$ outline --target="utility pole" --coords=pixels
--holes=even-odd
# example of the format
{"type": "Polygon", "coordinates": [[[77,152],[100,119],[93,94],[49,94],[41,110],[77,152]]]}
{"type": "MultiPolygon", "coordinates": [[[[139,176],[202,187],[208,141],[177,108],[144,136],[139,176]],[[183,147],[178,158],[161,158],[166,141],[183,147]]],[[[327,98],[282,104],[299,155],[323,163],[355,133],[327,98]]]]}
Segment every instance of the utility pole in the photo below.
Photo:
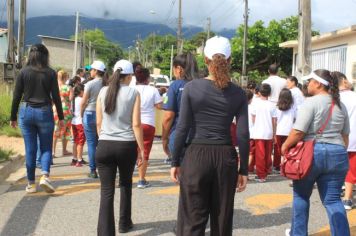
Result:
{"type": "Polygon", "coordinates": [[[249,12],[248,11],[248,0],[245,0],[245,4],[244,21],[244,29],[243,48],[243,58],[242,71],[242,75],[241,80],[240,82],[241,86],[247,86],[247,79],[248,81],[246,66],[246,62],[247,46],[248,28],[248,16],[249,12]]]}
{"type": "Polygon", "coordinates": [[[298,48],[298,53],[297,64],[298,62],[297,68],[298,72],[301,76],[305,76],[311,72],[311,0],[299,0],[299,15],[298,48]]]}
{"type": "Polygon", "coordinates": [[[17,62],[18,68],[22,68],[24,61],[24,45],[25,37],[26,17],[26,0],[20,0],[19,13],[18,32],[18,41],[17,52],[18,60],[17,62]]]}
{"type": "Polygon", "coordinates": [[[74,51],[74,56],[73,65],[72,76],[76,76],[75,75],[77,68],[77,61],[78,45],[78,39],[79,23],[79,12],[76,12],[76,21],[75,34],[74,51]]]}
{"type": "Polygon", "coordinates": [[[182,53],[183,44],[182,37],[182,0],[179,0],[179,6],[178,21],[177,38],[177,47],[178,53],[182,53]]]}
{"type": "Polygon", "coordinates": [[[89,59],[88,59],[90,66],[92,63],[92,57],[93,59],[92,54],[92,43],[93,42],[89,41],[89,57],[88,55],[89,59]]]}
{"type": "Polygon", "coordinates": [[[174,45],[172,45],[171,48],[171,53],[170,68],[170,80],[172,80],[173,72],[173,59],[174,49],[174,45]]]}
{"type": "Polygon", "coordinates": [[[207,39],[211,38],[210,37],[211,22],[211,18],[209,16],[207,19],[208,23],[207,21],[207,39]]]}
{"type": "Polygon", "coordinates": [[[86,48],[85,35],[85,30],[82,30],[82,49],[83,47],[82,60],[81,67],[82,69],[85,65],[86,48]]]}
{"type": "Polygon", "coordinates": [[[7,0],[7,17],[8,35],[8,45],[7,62],[12,64],[15,60],[13,59],[15,58],[14,51],[14,0],[7,0]]]}

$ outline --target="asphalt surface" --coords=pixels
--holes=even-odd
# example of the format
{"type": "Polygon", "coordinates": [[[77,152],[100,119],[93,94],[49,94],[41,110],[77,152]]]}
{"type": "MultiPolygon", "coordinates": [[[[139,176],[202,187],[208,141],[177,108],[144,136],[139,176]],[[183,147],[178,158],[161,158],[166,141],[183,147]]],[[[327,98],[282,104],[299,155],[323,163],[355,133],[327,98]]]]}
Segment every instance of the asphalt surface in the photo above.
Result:
{"type": "MultiPolygon", "coordinates": [[[[26,183],[24,167],[18,170],[9,181],[16,181],[9,185],[0,185],[0,236],[40,235],[96,235],[100,194],[100,185],[99,180],[88,179],[87,174],[89,170],[88,166],[80,167],[74,167],[70,166],[71,157],[60,157],[53,160],[55,164],[52,169],[51,178],[56,189],[55,194],[47,194],[38,188],[38,192],[34,194],[26,194],[24,190],[26,183]]],[[[285,235],[285,229],[290,227],[291,206],[292,198],[292,189],[289,185],[289,181],[275,174],[269,177],[266,183],[257,183],[249,180],[246,192],[236,194],[234,208],[234,225],[233,235],[254,236],[281,236],[285,235]]],[[[134,229],[125,235],[174,235],[173,230],[176,221],[179,189],[169,178],[169,166],[163,163],[165,156],[159,143],[153,145],[147,177],[152,186],[145,189],[136,189],[137,179],[137,174],[135,170],[132,203],[132,219],[134,223],[134,229]]],[[[329,235],[327,214],[320,202],[317,190],[314,190],[311,200],[309,227],[309,233],[314,236],[329,235]]],[[[348,214],[352,235],[356,235],[356,210],[350,210],[348,214]]],[[[115,194],[115,213],[118,218],[119,206],[119,194],[115,194]]],[[[205,234],[209,236],[209,222],[205,234]]],[[[118,232],[118,226],[116,222],[116,229],[118,232]]]]}

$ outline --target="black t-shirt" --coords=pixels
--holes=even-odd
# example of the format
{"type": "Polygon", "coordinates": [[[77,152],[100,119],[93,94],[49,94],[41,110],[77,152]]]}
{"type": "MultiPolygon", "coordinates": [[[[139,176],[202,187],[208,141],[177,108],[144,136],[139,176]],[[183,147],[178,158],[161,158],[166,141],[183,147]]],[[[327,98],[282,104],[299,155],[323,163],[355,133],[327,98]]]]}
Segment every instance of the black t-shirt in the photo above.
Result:
{"type": "Polygon", "coordinates": [[[11,113],[11,121],[17,121],[17,116],[18,108],[22,98],[24,102],[28,103],[29,106],[34,107],[40,107],[48,105],[52,106],[52,100],[56,107],[59,119],[63,121],[63,113],[60,95],[59,94],[59,88],[57,80],[57,74],[53,69],[49,68],[45,68],[39,69],[27,66],[21,70],[19,75],[16,80],[15,90],[14,90],[11,113]]]}
{"type": "Polygon", "coordinates": [[[249,140],[248,117],[248,105],[246,96],[244,91],[239,87],[230,82],[227,88],[221,90],[214,86],[214,81],[206,79],[198,79],[190,82],[185,85],[182,97],[180,113],[178,124],[176,130],[172,166],[180,166],[180,162],[179,157],[181,156],[189,133],[189,142],[205,144],[232,144],[231,138],[230,127],[234,117],[236,117],[237,125],[237,137],[240,156],[240,174],[247,175],[248,171],[249,140]]]}

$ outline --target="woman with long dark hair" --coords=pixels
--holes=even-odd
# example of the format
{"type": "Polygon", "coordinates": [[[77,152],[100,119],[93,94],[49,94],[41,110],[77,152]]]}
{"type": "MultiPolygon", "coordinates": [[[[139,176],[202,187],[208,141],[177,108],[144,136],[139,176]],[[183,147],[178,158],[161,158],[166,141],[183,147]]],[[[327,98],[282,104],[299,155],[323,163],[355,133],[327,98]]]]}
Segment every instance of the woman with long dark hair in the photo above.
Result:
{"type": "Polygon", "coordinates": [[[133,72],[132,64],[126,60],[119,60],[114,67],[114,72],[107,87],[102,88],[99,95],[96,108],[97,120],[97,131],[99,135],[99,141],[96,154],[96,161],[98,168],[101,184],[101,191],[100,206],[98,226],[98,235],[109,236],[115,235],[114,208],[115,179],[118,168],[120,176],[120,205],[119,232],[122,233],[128,232],[133,226],[131,214],[132,177],[136,161],[139,167],[142,163],[143,152],[144,148],[140,114],[140,95],[138,91],[128,86],[130,83],[133,72]]]}
{"type": "Polygon", "coordinates": [[[167,95],[164,100],[163,109],[165,110],[163,119],[162,130],[162,142],[164,151],[168,157],[165,162],[170,164],[171,158],[170,158],[174,148],[174,143],[175,131],[179,116],[180,104],[183,90],[186,83],[194,79],[198,78],[198,69],[196,60],[191,53],[184,53],[176,56],[173,61],[173,73],[176,80],[170,84],[167,95]]]}
{"type": "Polygon", "coordinates": [[[26,154],[26,164],[28,183],[25,190],[29,193],[36,193],[35,177],[37,142],[39,136],[39,144],[41,156],[41,161],[42,175],[39,186],[49,193],[53,193],[55,190],[49,179],[52,156],[52,148],[54,125],[54,120],[52,108],[52,101],[55,105],[59,120],[59,126],[64,128],[64,119],[56,72],[49,67],[49,54],[47,48],[41,44],[36,44],[31,47],[29,54],[27,65],[21,70],[19,75],[16,80],[16,84],[13,97],[11,113],[11,126],[15,128],[17,125],[17,117],[18,107],[23,97],[23,102],[20,107],[19,118],[19,125],[21,129],[25,144],[26,154]]]}
{"type": "Polygon", "coordinates": [[[328,215],[331,232],[332,236],[341,235],[346,236],[350,235],[350,230],[345,210],[340,197],[342,188],[349,165],[349,162],[346,149],[348,145],[348,137],[350,130],[349,120],[346,108],[340,101],[340,98],[337,77],[325,69],[319,69],[304,77],[308,84],[307,88],[309,96],[304,102],[298,110],[297,118],[287,139],[282,146],[282,154],[295,145],[301,140],[307,140],[314,139],[314,155],[311,170],[305,178],[293,181],[293,199],[292,222],[291,231],[287,230],[286,235],[308,235],[308,225],[310,201],[310,197],[315,183],[317,183],[320,198],[326,210],[328,215]],[[318,132],[325,123],[327,123],[322,133],[318,132]],[[331,115],[328,121],[329,114],[331,115]]]}
{"type": "Polygon", "coordinates": [[[227,236],[232,235],[234,197],[236,191],[244,191],[247,183],[249,146],[248,113],[247,99],[244,90],[232,83],[230,75],[231,47],[228,39],[216,36],[208,40],[204,49],[205,59],[210,74],[207,78],[193,80],[185,85],[182,97],[179,119],[176,130],[171,172],[171,177],[173,181],[180,184],[180,191],[178,213],[177,236],[204,235],[207,222],[210,215],[210,227],[211,235],[227,236]],[[238,169],[237,154],[232,142],[230,131],[230,126],[235,116],[237,124],[237,137],[240,154],[240,169],[238,169]],[[188,145],[182,161],[184,148],[188,145]],[[187,143],[188,133],[189,138],[187,143]]]}

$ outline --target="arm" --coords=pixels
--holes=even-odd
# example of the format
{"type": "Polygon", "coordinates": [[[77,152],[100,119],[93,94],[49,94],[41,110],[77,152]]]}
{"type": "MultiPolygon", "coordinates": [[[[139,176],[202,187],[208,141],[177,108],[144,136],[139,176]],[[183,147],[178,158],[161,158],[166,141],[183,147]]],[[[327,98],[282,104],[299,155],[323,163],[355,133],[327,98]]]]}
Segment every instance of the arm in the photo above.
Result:
{"type": "Polygon", "coordinates": [[[140,95],[138,92],[137,94],[134,105],[132,117],[132,124],[133,130],[138,146],[140,150],[138,154],[138,164],[139,166],[142,161],[144,149],[143,138],[143,132],[141,124],[141,109],[140,111],[141,104],[140,95]]]}
{"type": "Polygon", "coordinates": [[[276,133],[277,119],[278,118],[274,117],[272,119],[272,123],[273,135],[273,139],[275,139],[276,133]]]}
{"type": "Polygon", "coordinates": [[[162,109],[162,102],[158,103],[154,105],[155,107],[156,108],[160,110],[162,109]]]}
{"type": "Polygon", "coordinates": [[[293,129],[292,130],[288,136],[287,140],[283,143],[281,150],[282,154],[284,155],[286,152],[288,150],[292,147],[294,146],[300,141],[304,138],[305,134],[305,133],[299,130],[293,129]]]}
{"type": "Polygon", "coordinates": [[[70,96],[69,97],[70,101],[73,101],[74,97],[74,90],[71,86],[70,88],[70,96]]]}
{"type": "Polygon", "coordinates": [[[248,119],[248,105],[246,96],[243,92],[243,98],[242,105],[236,115],[237,127],[237,139],[240,156],[240,166],[238,178],[237,183],[237,191],[240,192],[244,191],[246,189],[247,181],[248,170],[249,150],[249,139],[250,139],[248,119]]]}
{"type": "Polygon", "coordinates": [[[162,140],[163,148],[166,154],[166,155],[170,156],[171,153],[170,152],[168,147],[169,135],[173,122],[175,116],[175,112],[166,110],[164,113],[164,115],[162,125],[162,140]]]}
{"type": "Polygon", "coordinates": [[[82,118],[84,114],[84,112],[88,104],[88,102],[89,96],[87,92],[84,92],[81,102],[80,109],[80,114],[82,118]]]}
{"type": "Polygon", "coordinates": [[[346,149],[347,148],[349,144],[349,135],[344,134],[342,135],[345,145],[346,149]]]}
{"type": "Polygon", "coordinates": [[[99,136],[100,132],[102,123],[102,110],[101,99],[99,95],[97,100],[96,107],[96,119],[97,133],[99,136]]]}
{"type": "Polygon", "coordinates": [[[22,73],[20,73],[16,80],[15,90],[14,90],[12,103],[11,110],[11,119],[10,117],[11,122],[11,126],[15,128],[17,125],[17,118],[18,108],[22,97],[24,92],[24,88],[23,77],[22,73]]]}
{"type": "MultiPolygon", "coordinates": [[[[56,77],[56,76],[55,72],[52,78],[51,77],[52,81],[52,89],[51,94],[52,92],[52,98],[55,105],[58,116],[60,121],[63,121],[64,119],[63,111],[62,106],[61,98],[59,92],[59,86],[56,77]]],[[[64,126],[64,123],[63,124],[64,126]]]]}

